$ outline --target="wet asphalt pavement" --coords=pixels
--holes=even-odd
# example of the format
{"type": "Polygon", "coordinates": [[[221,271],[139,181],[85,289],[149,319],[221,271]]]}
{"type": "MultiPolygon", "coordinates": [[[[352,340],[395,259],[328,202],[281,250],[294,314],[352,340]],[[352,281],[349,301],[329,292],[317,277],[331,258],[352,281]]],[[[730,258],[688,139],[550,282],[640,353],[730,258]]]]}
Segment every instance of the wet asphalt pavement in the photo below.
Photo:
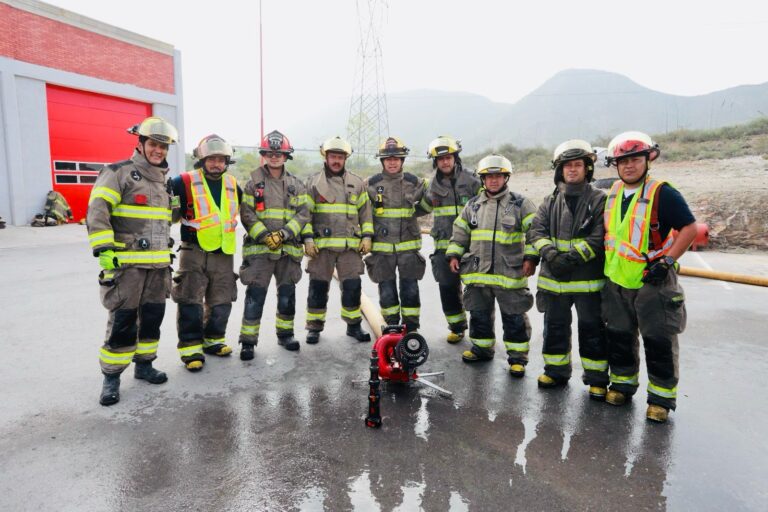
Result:
{"type": "MultiPolygon", "coordinates": [[[[175,347],[175,305],[169,300],[156,367],[168,372],[170,382],[157,386],[133,379],[131,368],[123,374],[120,404],[107,408],[97,404],[101,383],[97,354],[107,320],[98,298],[97,261],[89,255],[84,226],[53,228],[9,228],[0,232],[0,338],[3,348],[0,389],[0,510],[422,510],[768,510],[768,400],[761,381],[768,375],[768,288],[682,277],[687,297],[688,328],[681,338],[681,376],[678,405],[667,426],[645,422],[645,368],[641,369],[641,388],[631,405],[619,408],[588,400],[577,356],[570,386],[557,390],[538,390],[535,379],[541,371],[541,315],[532,311],[531,359],[524,380],[511,379],[500,343],[495,361],[475,367],[461,363],[460,354],[469,344],[448,345],[436,286],[429,270],[422,283],[422,333],[430,343],[430,356],[422,371],[445,371],[445,378],[430,378],[456,395],[447,400],[428,388],[389,385],[382,394],[383,427],[378,431],[364,427],[368,385],[351,382],[367,378],[371,345],[344,336],[337,288],[332,286],[327,327],[319,344],[290,353],[277,346],[273,328],[275,300],[273,287],[262,320],[262,339],[252,362],[210,357],[202,373],[190,374],[179,362],[175,347]]],[[[685,255],[683,265],[768,276],[768,256],[703,253],[685,255]]],[[[297,289],[297,337],[302,338],[307,282],[306,275],[297,289]]],[[[243,287],[228,328],[228,339],[236,344],[243,302],[243,287]]],[[[375,286],[364,279],[364,291],[376,302],[375,286]]],[[[425,236],[424,255],[430,251],[431,241],[425,236]]]]}

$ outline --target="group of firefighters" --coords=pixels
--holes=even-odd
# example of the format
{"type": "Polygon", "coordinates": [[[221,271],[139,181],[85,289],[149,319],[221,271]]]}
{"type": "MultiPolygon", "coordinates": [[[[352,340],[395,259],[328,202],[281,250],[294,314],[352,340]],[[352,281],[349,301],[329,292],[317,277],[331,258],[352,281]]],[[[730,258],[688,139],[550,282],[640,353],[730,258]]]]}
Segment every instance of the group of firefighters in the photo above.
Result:
{"type": "Polygon", "coordinates": [[[294,330],[297,284],[302,277],[301,260],[308,255],[309,287],[306,314],[306,344],[318,344],[325,325],[329,288],[335,271],[341,290],[341,314],[348,336],[364,343],[372,338],[361,326],[361,276],[365,271],[378,288],[381,313],[388,325],[403,324],[409,332],[420,328],[419,283],[426,269],[417,217],[433,214],[434,253],[429,257],[448,327],[447,343],[462,342],[468,327],[471,347],[461,355],[467,364],[494,359],[496,302],[501,313],[504,345],[512,377],[524,377],[532,329],[527,314],[535,302],[527,283],[540,263],[535,304],[544,315],[543,340],[544,372],[537,378],[540,388],[563,387],[572,376],[571,331],[573,305],[577,312],[579,352],[590,397],[619,406],[631,399],[639,385],[639,333],[643,338],[648,374],[647,419],[664,423],[676,405],[678,378],[678,335],[686,326],[684,294],[677,280],[677,261],[696,236],[695,219],[681,194],[670,184],[653,179],[647,172],[661,151],[646,133],[624,132],[609,142],[607,162],[617,167],[619,177],[607,195],[592,185],[596,155],[588,141],[568,140],[555,149],[552,162],[555,188],[539,207],[509,186],[513,164],[504,156],[492,154],[480,159],[475,173],[462,166],[460,142],[445,135],[428,145],[435,173],[428,181],[402,170],[409,150],[398,138],[388,137],[377,151],[383,171],[365,180],[345,169],[353,147],[339,136],[322,143],[323,169],[303,182],[285,169],[294,150],[286,136],[276,130],[263,137],[259,150],[264,162],[241,188],[227,169],[233,162],[233,147],[216,134],[205,137],[194,150],[195,169],[168,180],[168,147],[178,141],[177,129],[161,118],[151,116],[129,130],[139,138],[131,159],[105,166],[92,189],[87,216],[89,242],[100,265],[101,301],[110,314],[99,361],[104,378],[100,403],[107,406],[119,402],[120,374],[134,361],[136,378],[158,385],[168,378],[154,366],[167,297],[177,303],[178,352],[185,367],[193,372],[203,369],[206,355],[230,356],[225,334],[239,279],[247,287],[239,339],[241,360],[253,360],[269,284],[274,276],[277,293],[276,333],[278,345],[293,352],[301,347],[294,330]],[[170,225],[181,221],[178,271],[173,272],[170,225]],[[238,218],[245,230],[240,271],[234,272],[238,218]]]}

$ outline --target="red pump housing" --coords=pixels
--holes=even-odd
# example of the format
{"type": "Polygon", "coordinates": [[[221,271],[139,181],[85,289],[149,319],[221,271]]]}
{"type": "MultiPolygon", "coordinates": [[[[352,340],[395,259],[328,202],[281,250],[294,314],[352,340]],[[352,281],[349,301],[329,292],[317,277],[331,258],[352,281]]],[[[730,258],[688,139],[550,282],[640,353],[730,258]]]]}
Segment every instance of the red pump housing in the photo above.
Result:
{"type": "Polygon", "coordinates": [[[426,362],[429,350],[425,339],[416,332],[406,333],[405,326],[399,325],[397,326],[386,326],[382,331],[382,336],[377,339],[373,348],[378,353],[378,362],[379,376],[382,380],[406,383],[418,379],[416,368],[426,362]]]}

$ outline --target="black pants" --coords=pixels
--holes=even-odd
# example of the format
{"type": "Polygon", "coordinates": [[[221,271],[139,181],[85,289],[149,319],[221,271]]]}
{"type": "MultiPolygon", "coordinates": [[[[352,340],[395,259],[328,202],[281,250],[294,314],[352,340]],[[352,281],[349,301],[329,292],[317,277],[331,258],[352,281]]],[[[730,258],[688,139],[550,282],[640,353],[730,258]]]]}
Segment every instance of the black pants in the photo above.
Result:
{"type": "Polygon", "coordinates": [[[584,370],[583,380],[586,384],[596,386],[607,386],[608,380],[607,345],[604,326],[601,316],[601,299],[599,293],[586,293],[584,294],[546,294],[544,317],[543,354],[545,365],[545,374],[557,380],[568,380],[572,373],[571,355],[572,313],[572,305],[576,307],[578,322],[578,332],[579,352],[584,370]]]}

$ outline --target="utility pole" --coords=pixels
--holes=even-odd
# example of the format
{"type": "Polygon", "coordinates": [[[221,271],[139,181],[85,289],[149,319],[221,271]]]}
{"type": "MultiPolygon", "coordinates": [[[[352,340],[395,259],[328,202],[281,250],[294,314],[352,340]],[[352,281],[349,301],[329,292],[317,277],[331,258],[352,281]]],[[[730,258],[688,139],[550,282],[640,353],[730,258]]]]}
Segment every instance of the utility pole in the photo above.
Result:
{"type": "Polygon", "coordinates": [[[357,59],[354,87],[350,104],[350,112],[347,127],[347,136],[353,146],[356,168],[364,167],[368,165],[372,156],[376,153],[380,141],[388,135],[389,129],[381,45],[379,36],[388,4],[383,0],[356,0],[360,41],[357,59]]]}

